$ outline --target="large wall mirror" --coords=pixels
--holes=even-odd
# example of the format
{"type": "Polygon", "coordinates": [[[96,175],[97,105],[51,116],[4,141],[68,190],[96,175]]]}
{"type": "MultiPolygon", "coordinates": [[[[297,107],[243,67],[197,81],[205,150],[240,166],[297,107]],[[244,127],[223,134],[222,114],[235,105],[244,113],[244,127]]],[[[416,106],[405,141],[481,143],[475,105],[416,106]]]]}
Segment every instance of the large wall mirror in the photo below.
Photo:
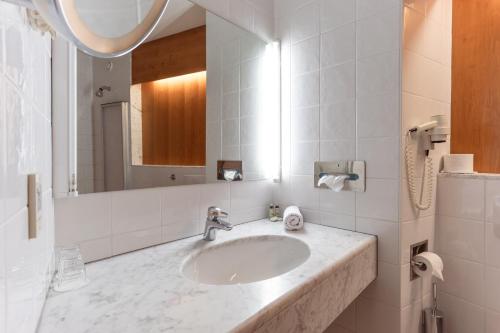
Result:
{"type": "Polygon", "coordinates": [[[77,180],[79,194],[85,193],[217,182],[217,181],[274,179],[279,177],[280,145],[279,66],[279,45],[270,43],[186,0],[170,0],[166,11],[155,29],[145,42],[130,54],[114,59],[93,58],[79,51],[77,58],[77,180]]]}

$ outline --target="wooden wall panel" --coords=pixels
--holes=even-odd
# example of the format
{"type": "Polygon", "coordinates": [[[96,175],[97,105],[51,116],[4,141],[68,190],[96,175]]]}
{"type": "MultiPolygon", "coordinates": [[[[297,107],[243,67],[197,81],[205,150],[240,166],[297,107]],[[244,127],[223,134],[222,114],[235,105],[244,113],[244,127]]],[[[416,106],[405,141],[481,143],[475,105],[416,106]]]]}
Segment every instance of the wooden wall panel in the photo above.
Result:
{"type": "Polygon", "coordinates": [[[452,96],[452,120],[451,153],[475,153],[475,171],[482,172],[500,173],[500,6],[500,0],[453,0],[452,96]]]}
{"type": "Polygon", "coordinates": [[[132,84],[147,82],[206,70],[206,27],[202,26],[146,43],[140,46],[132,52],[132,84]]]}
{"type": "Polygon", "coordinates": [[[174,78],[142,84],[143,158],[143,163],[150,165],[170,165],[205,166],[206,100],[206,73],[202,72],[174,78]]]}

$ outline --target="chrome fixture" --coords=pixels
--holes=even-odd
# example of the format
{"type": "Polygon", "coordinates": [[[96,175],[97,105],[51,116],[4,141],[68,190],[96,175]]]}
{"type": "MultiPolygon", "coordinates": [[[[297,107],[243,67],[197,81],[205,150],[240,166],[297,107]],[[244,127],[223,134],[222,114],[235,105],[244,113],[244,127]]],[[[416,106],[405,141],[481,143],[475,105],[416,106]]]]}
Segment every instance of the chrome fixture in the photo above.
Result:
{"type": "Polygon", "coordinates": [[[323,185],[317,185],[320,179],[326,176],[345,176],[345,184],[342,190],[346,191],[365,192],[366,185],[365,184],[365,170],[366,168],[365,161],[338,161],[324,162],[318,161],[314,163],[314,186],[317,188],[328,188],[323,185]]]}
{"type": "Polygon", "coordinates": [[[97,90],[96,95],[97,97],[102,98],[104,95],[104,90],[109,91],[111,91],[111,87],[109,86],[102,86],[97,90]]]}
{"type": "Polygon", "coordinates": [[[36,20],[44,20],[55,32],[76,45],[82,51],[92,56],[104,58],[118,57],[131,51],[144,41],[156,26],[167,6],[168,0],[108,0],[103,2],[80,0],[7,0],[9,2],[37,11],[40,16],[36,20]]]}
{"type": "Polygon", "coordinates": [[[215,240],[216,236],[216,231],[220,229],[221,230],[228,231],[232,230],[233,226],[228,222],[222,219],[223,218],[228,216],[228,213],[223,211],[219,208],[213,206],[208,208],[208,210],[205,228],[203,239],[207,241],[211,241],[215,240]]]}
{"type": "Polygon", "coordinates": [[[413,244],[410,245],[410,281],[412,281],[420,277],[414,272],[413,267],[416,267],[424,272],[427,268],[424,263],[414,261],[414,257],[419,254],[428,251],[428,240],[425,240],[420,242],[413,244]]]}

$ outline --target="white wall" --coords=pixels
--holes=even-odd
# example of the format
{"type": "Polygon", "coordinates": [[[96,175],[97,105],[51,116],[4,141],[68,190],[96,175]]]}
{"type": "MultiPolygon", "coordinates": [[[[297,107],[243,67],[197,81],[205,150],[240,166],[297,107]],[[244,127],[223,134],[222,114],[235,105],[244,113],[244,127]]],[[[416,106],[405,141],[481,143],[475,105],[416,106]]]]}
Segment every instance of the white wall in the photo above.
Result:
{"type": "Polygon", "coordinates": [[[0,246],[0,332],[34,332],[39,318],[53,270],[52,262],[54,231],[52,188],[51,119],[51,45],[50,38],[30,29],[24,22],[20,8],[0,1],[0,246]],[[41,176],[43,196],[43,209],[38,238],[32,240],[28,240],[27,203],[27,174],[36,172],[41,176]]]}
{"type": "Polygon", "coordinates": [[[379,235],[379,277],[337,321],[331,328],[332,332],[410,332],[401,328],[402,317],[406,316],[400,289],[399,207],[400,161],[400,86],[401,66],[400,61],[402,22],[402,0],[379,1],[365,0],[329,0],[301,1],[275,0],[275,8],[277,36],[282,42],[282,128],[283,182],[276,187],[275,200],[285,206],[292,203],[301,206],[306,221],[379,235]],[[366,193],[340,192],[314,189],[313,184],[313,161],[344,160],[365,160],[367,164],[366,193]]]}
{"type": "MultiPolygon", "coordinates": [[[[404,15],[403,55],[402,114],[402,150],[404,148],[405,136],[410,127],[429,121],[431,116],[444,114],[450,116],[451,92],[451,0],[405,0],[404,15]]],[[[434,168],[434,185],[431,208],[425,211],[416,212],[412,207],[408,190],[405,165],[403,161],[401,174],[400,219],[401,272],[401,291],[405,301],[402,305],[418,319],[420,309],[430,306],[431,302],[431,285],[429,281],[422,285],[421,281],[417,280],[410,283],[408,277],[410,266],[410,245],[427,239],[429,243],[429,250],[434,250],[436,201],[435,202],[436,178],[443,155],[449,153],[449,141],[445,144],[435,144],[436,149],[430,153],[434,168]]],[[[417,152],[416,157],[417,182],[420,186],[425,154],[420,141],[419,146],[415,145],[411,148],[417,152]]],[[[404,158],[404,150],[400,155],[404,158]]]]}
{"type": "Polygon", "coordinates": [[[272,184],[267,181],[255,181],[184,186],[81,195],[75,198],[57,199],[55,204],[56,224],[56,244],[60,246],[79,245],[85,261],[92,261],[166,242],[201,234],[203,230],[207,212],[209,206],[217,206],[229,213],[229,220],[233,225],[265,218],[268,206],[272,199],[272,184]]]}
{"type": "Polygon", "coordinates": [[[480,174],[475,176],[457,175],[442,175],[438,177],[438,213],[436,225],[436,249],[443,259],[445,268],[444,273],[445,281],[438,286],[439,307],[446,313],[446,333],[463,333],[474,332],[497,333],[500,325],[500,176],[480,174]]]}

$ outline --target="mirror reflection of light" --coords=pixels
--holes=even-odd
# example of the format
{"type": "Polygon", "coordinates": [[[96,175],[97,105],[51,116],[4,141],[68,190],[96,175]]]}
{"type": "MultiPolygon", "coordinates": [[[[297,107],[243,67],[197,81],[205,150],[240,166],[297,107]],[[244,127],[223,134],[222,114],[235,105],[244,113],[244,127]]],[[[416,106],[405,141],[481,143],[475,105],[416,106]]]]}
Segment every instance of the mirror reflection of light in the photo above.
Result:
{"type": "Polygon", "coordinates": [[[280,173],[280,163],[281,159],[280,148],[281,142],[280,138],[281,134],[280,115],[280,46],[278,42],[273,42],[266,45],[263,61],[261,80],[258,99],[261,104],[259,108],[258,132],[259,144],[259,165],[266,179],[271,179],[275,181],[279,181],[281,176],[280,173]]]}
{"type": "Polygon", "coordinates": [[[201,71],[199,72],[191,73],[183,75],[172,77],[167,78],[154,81],[153,80],[154,84],[163,85],[172,85],[201,80],[206,80],[206,71],[201,71]]]}

